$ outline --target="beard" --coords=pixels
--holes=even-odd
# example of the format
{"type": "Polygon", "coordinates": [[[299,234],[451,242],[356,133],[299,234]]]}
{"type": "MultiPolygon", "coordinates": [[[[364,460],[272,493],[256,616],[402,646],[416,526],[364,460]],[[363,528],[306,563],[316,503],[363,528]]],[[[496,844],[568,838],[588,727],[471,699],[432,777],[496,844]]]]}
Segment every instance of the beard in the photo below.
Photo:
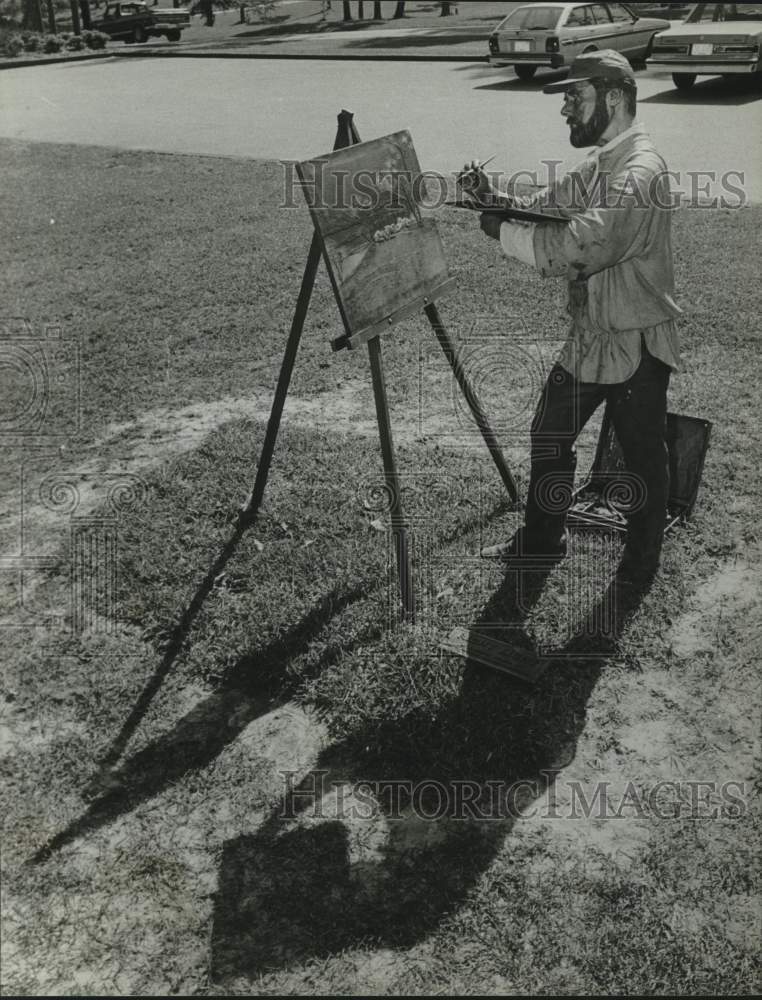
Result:
{"type": "Polygon", "coordinates": [[[583,123],[571,117],[566,118],[570,128],[570,143],[575,148],[582,148],[595,145],[610,123],[610,115],[607,108],[604,93],[598,93],[594,110],[588,122],[583,123]]]}

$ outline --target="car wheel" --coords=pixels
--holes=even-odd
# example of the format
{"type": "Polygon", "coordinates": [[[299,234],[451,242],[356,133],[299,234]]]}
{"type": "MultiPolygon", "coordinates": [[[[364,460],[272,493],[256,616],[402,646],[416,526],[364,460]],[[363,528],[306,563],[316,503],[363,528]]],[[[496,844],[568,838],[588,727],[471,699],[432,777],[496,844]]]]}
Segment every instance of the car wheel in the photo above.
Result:
{"type": "Polygon", "coordinates": [[[687,90],[691,88],[695,82],[697,74],[691,73],[674,73],[672,76],[675,87],[679,90],[687,90]]]}
{"type": "Polygon", "coordinates": [[[533,78],[538,67],[535,65],[514,65],[514,72],[519,79],[523,81],[527,81],[533,78]]]}
{"type": "Polygon", "coordinates": [[[168,41],[173,42],[179,41],[181,37],[181,32],[178,30],[174,30],[167,32],[166,37],[168,41]]]}
{"type": "Polygon", "coordinates": [[[583,54],[598,51],[597,47],[595,46],[589,46],[583,50],[583,54]]]}
{"type": "Polygon", "coordinates": [[[147,41],[147,36],[143,27],[137,24],[133,31],[133,42],[138,43],[143,43],[147,41]]]}

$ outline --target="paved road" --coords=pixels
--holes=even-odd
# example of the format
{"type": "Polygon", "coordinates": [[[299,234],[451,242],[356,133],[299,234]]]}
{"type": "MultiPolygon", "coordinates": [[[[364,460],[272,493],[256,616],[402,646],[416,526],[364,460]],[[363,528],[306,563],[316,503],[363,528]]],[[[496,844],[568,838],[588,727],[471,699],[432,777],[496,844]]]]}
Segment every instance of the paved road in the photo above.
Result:
{"type": "MultiPolygon", "coordinates": [[[[520,83],[508,72],[477,64],[194,59],[122,58],[0,72],[0,136],[175,152],[266,158],[301,159],[327,151],[332,146],[337,112],[344,106],[354,112],[361,135],[368,138],[410,128],[423,169],[447,172],[457,168],[465,157],[497,155],[496,165],[510,172],[534,168],[542,160],[570,161],[567,130],[559,114],[561,99],[541,94],[540,77],[530,85],[520,83]]],[[[641,115],[672,169],[682,171],[743,171],[748,201],[762,202],[762,90],[749,84],[742,88],[713,78],[702,81],[687,95],[676,93],[669,78],[639,73],[641,115]]],[[[689,191],[691,180],[682,180],[682,190],[689,191]]]]}

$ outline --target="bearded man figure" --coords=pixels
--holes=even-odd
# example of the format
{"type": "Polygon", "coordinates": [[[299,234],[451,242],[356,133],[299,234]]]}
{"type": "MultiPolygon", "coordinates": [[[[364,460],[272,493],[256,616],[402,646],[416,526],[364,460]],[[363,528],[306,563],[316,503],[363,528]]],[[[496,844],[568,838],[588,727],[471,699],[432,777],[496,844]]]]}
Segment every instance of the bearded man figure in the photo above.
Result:
{"type": "Polygon", "coordinates": [[[482,555],[502,557],[516,564],[564,557],[566,550],[565,522],[573,488],[576,438],[600,404],[606,402],[629,471],[640,493],[629,514],[626,542],[617,580],[647,587],[658,568],[666,517],[669,477],[666,438],[667,389],[671,371],[679,369],[679,349],[675,319],[681,312],[675,302],[671,242],[671,196],[667,166],[641,125],[635,122],[637,91],[634,74],[626,58],[611,49],[578,56],[567,79],[544,87],[544,93],[564,93],[562,110],[574,148],[595,147],[579,167],[550,187],[522,199],[495,189],[477,163],[471,165],[464,193],[483,205],[508,205],[540,211],[561,220],[530,224],[505,220],[497,213],[482,213],[480,226],[486,235],[499,241],[505,254],[537,269],[545,277],[565,277],[569,284],[570,331],[566,343],[545,384],[531,427],[531,469],[524,525],[508,543],[482,550],[482,555]]]}

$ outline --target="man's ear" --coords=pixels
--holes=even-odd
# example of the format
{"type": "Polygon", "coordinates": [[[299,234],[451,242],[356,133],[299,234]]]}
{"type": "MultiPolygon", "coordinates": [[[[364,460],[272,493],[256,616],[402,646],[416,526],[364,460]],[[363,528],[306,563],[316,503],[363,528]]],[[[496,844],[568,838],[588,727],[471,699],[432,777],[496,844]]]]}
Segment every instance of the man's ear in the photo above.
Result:
{"type": "Polygon", "coordinates": [[[616,110],[617,106],[623,101],[624,97],[623,91],[619,88],[612,88],[606,92],[605,97],[607,106],[612,113],[616,110]]]}

